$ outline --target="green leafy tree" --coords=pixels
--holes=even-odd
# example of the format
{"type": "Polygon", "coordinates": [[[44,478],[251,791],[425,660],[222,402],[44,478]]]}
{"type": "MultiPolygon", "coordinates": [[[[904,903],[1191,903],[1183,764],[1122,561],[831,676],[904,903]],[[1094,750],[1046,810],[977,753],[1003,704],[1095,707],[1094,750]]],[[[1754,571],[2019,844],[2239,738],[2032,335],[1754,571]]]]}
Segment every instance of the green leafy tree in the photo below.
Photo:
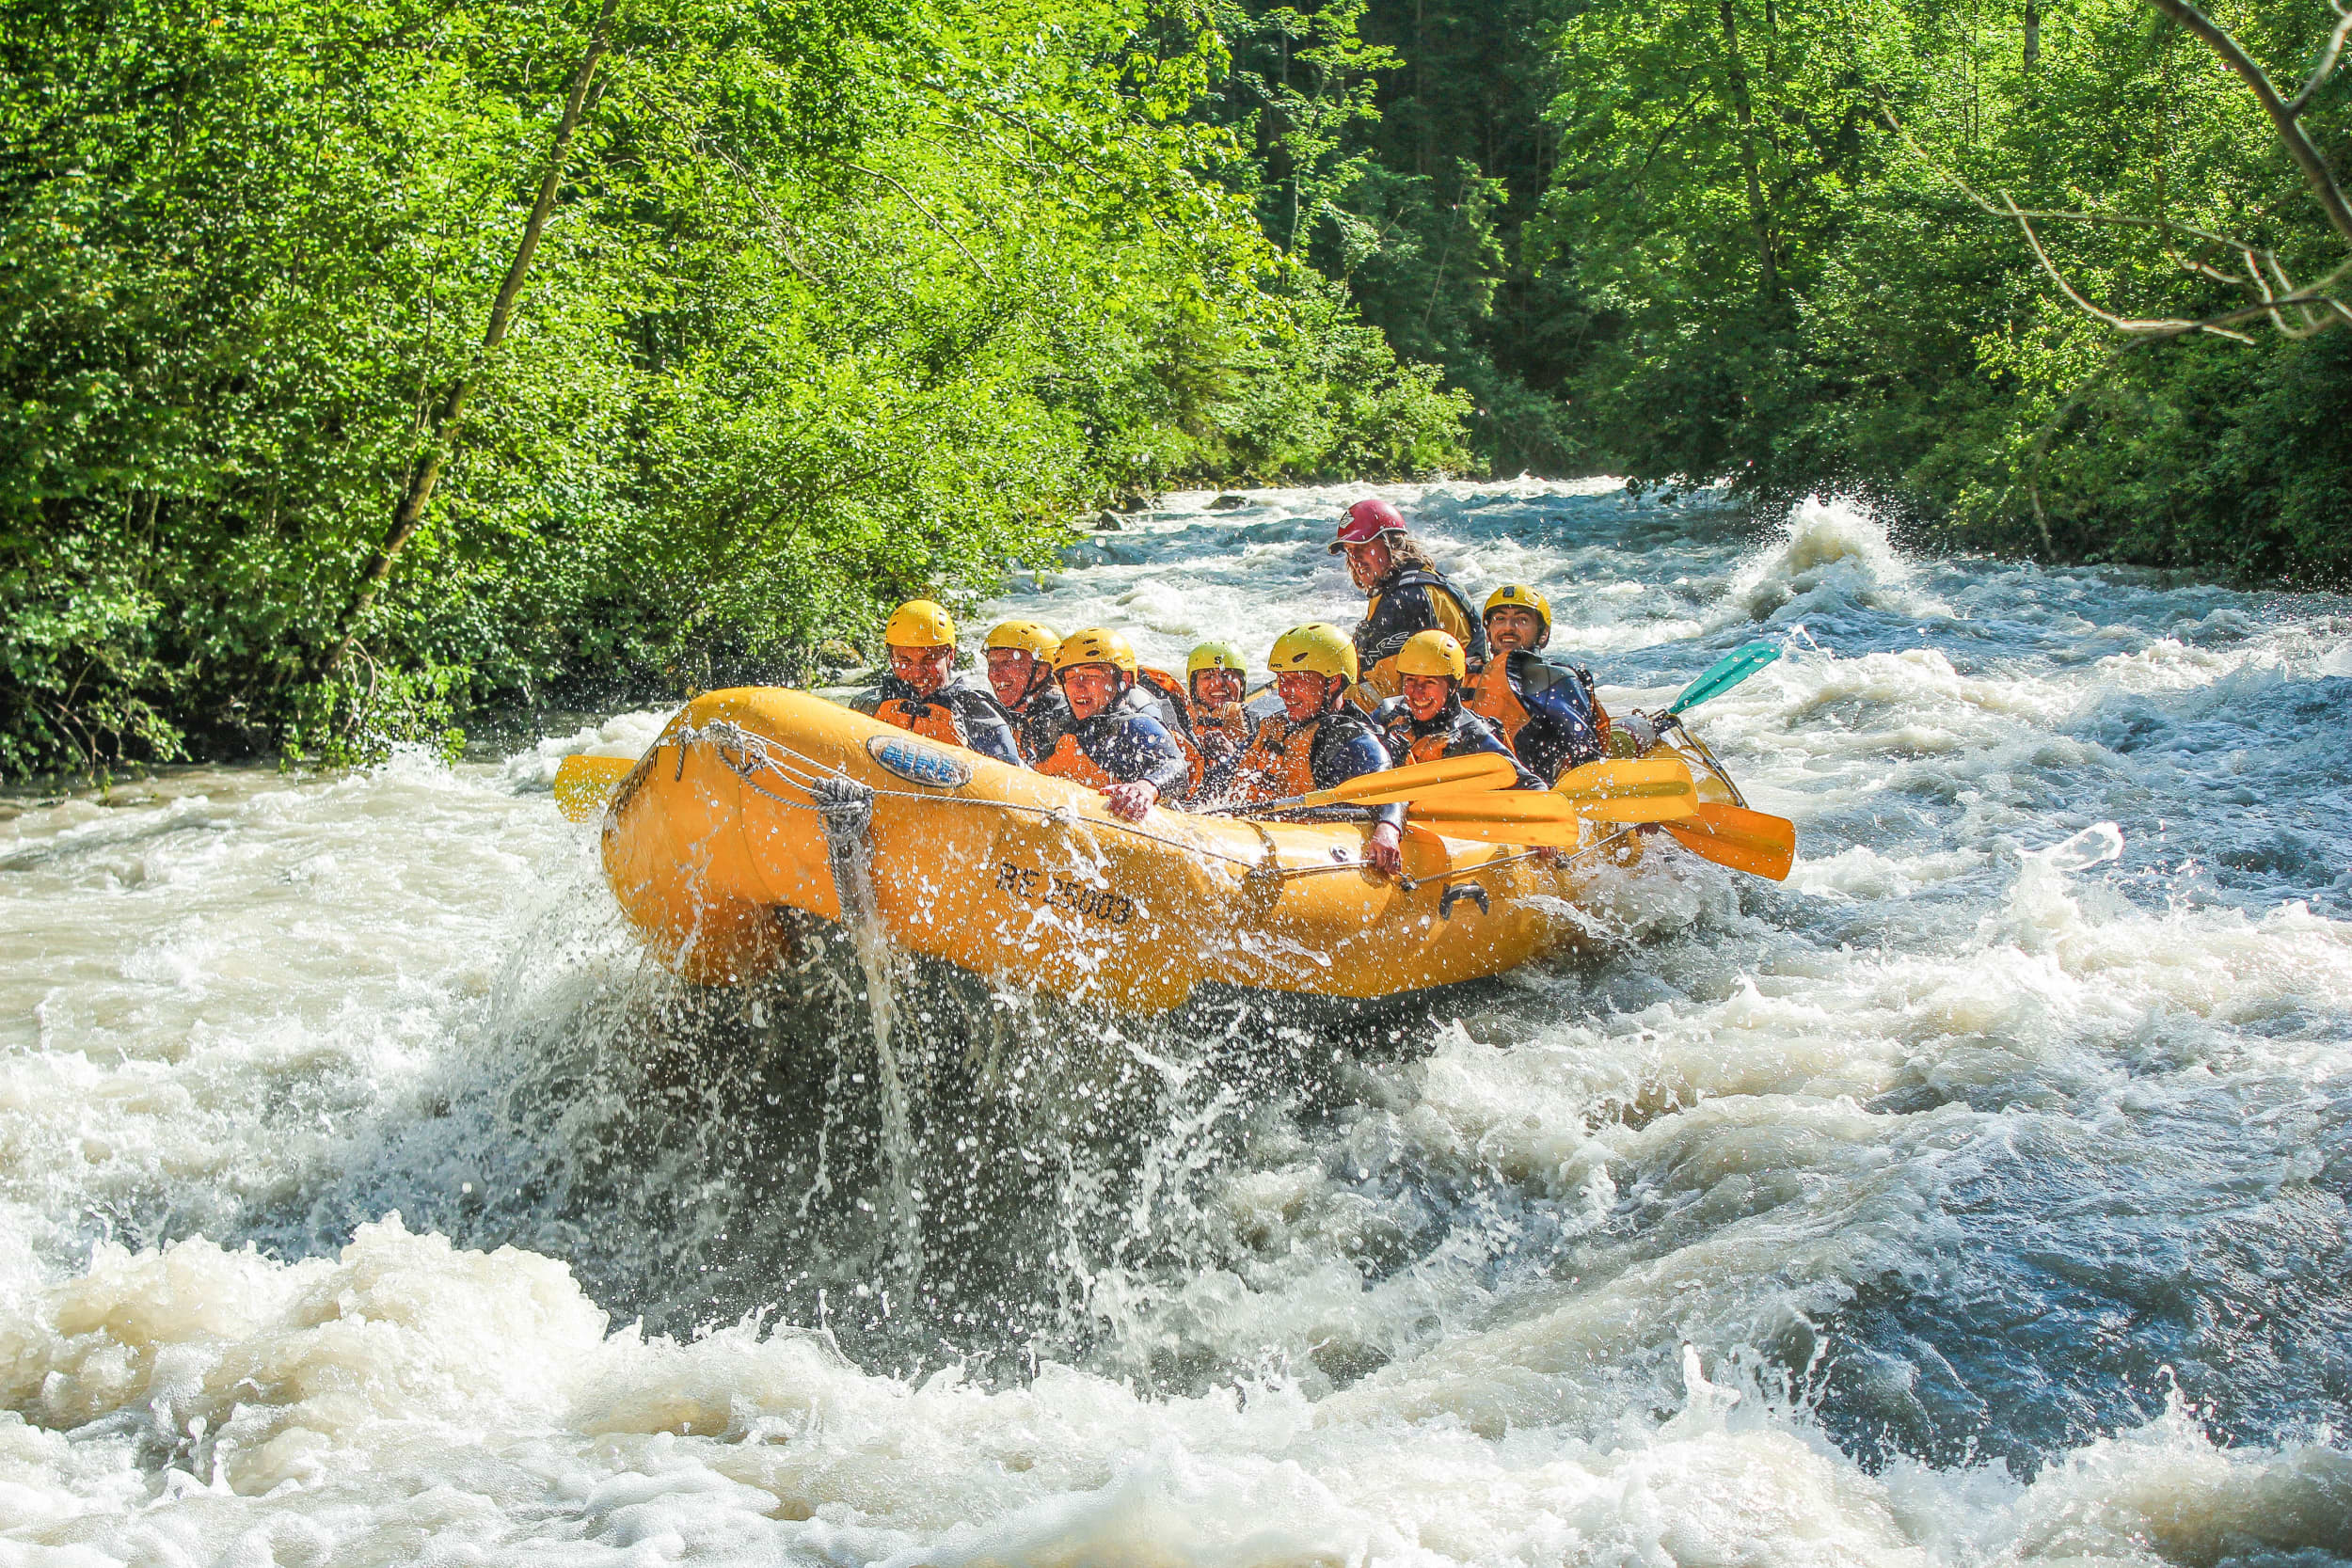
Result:
{"type": "Polygon", "coordinates": [[[528,8],[495,0],[254,0],[193,9],[164,0],[27,0],[0,42],[0,768],[269,749],[342,757],[403,736],[439,737],[483,703],[795,675],[823,637],[860,634],[907,593],[978,594],[1010,562],[1048,560],[1076,509],[1178,477],[1421,470],[1459,461],[1458,407],[1262,236],[1229,177],[1243,150],[1186,111],[1224,64],[1216,34],[1138,2],[578,1],[528,8]]]}

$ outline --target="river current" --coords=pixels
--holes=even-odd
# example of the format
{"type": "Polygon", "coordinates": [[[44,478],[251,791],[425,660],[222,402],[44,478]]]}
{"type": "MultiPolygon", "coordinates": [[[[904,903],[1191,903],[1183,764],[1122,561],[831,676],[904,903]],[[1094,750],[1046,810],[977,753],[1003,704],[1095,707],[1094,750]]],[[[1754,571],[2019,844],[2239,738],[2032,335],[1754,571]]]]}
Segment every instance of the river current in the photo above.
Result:
{"type": "MultiPolygon", "coordinates": [[[[1327,1014],[1212,997],[1166,1021],[1105,1021],[904,972],[896,1003],[913,1109],[891,1122],[854,971],[823,964],[744,994],[690,991],[644,961],[547,784],[563,754],[638,752],[663,715],[611,714],[454,768],[414,754],[351,775],[184,768],[98,797],[0,803],[0,1565],[471,1563],[1616,1564],[2339,1563],[2352,1547],[2352,600],[1906,553],[1851,507],[1810,504],[1772,531],[1705,503],[1528,482],[1386,489],[1466,588],[1534,580],[1613,708],[1653,706],[1734,645],[1780,638],[1789,653],[1695,717],[1755,805],[1798,823],[1797,870],[1772,885],[1661,848],[1597,890],[1592,948],[1422,1005],[1327,1014]]],[[[1128,629],[1154,663],[1218,636],[1258,654],[1285,625],[1361,610],[1325,539],[1350,489],[1253,492],[1238,511],[1179,496],[988,609],[1128,629]]]]}

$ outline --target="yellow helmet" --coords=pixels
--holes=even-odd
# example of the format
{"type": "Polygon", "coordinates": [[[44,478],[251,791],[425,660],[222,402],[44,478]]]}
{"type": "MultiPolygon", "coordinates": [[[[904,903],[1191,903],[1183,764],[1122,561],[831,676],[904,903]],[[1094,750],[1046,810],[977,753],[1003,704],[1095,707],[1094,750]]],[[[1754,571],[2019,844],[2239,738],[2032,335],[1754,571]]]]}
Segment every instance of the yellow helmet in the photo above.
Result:
{"type": "Polygon", "coordinates": [[[983,650],[1010,649],[1027,652],[1040,662],[1052,663],[1060,640],[1046,626],[1034,621],[1013,620],[999,624],[988,633],[983,650]]]}
{"type": "Polygon", "coordinates": [[[1505,584],[1488,596],[1482,612],[1482,620],[1489,619],[1498,609],[1511,607],[1532,610],[1537,614],[1542,626],[1538,645],[1548,641],[1552,628],[1551,611],[1547,598],[1532,587],[1524,584],[1505,584]]]}
{"type": "Polygon", "coordinates": [[[1442,630],[1431,629],[1415,634],[1405,643],[1397,656],[1396,669],[1399,674],[1422,677],[1446,676],[1459,681],[1467,675],[1467,659],[1461,644],[1454,636],[1442,630]]]}
{"type": "Polygon", "coordinates": [[[1287,630],[1276,641],[1269,657],[1269,669],[1276,674],[1302,671],[1331,676],[1341,676],[1352,684],[1359,679],[1359,661],[1356,647],[1347,634],[1327,623],[1311,623],[1287,630]]]}
{"type": "Polygon", "coordinates": [[[1102,663],[1113,665],[1131,677],[1137,673],[1138,663],[1135,651],[1124,636],[1106,628],[1095,627],[1075,632],[1061,640],[1051,662],[1057,674],[1079,665],[1102,663]]]}
{"type": "Polygon", "coordinates": [[[1188,657],[1186,668],[1187,681],[1205,670],[1228,670],[1246,673],[1247,666],[1245,657],[1234,644],[1225,641],[1203,642],[1193,649],[1188,657]]]}
{"type": "Polygon", "coordinates": [[[918,599],[904,602],[894,611],[884,628],[883,641],[889,646],[917,648],[953,646],[956,641],[956,630],[953,620],[943,607],[930,600],[918,599]]]}

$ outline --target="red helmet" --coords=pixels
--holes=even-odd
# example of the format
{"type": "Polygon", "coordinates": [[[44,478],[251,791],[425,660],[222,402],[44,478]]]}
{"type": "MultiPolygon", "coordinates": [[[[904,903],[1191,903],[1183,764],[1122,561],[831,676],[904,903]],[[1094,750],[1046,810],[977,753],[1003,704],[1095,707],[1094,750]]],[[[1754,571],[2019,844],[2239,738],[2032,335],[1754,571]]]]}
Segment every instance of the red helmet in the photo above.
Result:
{"type": "Polygon", "coordinates": [[[1403,533],[1407,530],[1405,520],[1393,506],[1384,499],[1369,499],[1353,504],[1340,525],[1335,538],[1328,547],[1328,552],[1336,554],[1350,546],[1366,545],[1391,533],[1403,533]]]}

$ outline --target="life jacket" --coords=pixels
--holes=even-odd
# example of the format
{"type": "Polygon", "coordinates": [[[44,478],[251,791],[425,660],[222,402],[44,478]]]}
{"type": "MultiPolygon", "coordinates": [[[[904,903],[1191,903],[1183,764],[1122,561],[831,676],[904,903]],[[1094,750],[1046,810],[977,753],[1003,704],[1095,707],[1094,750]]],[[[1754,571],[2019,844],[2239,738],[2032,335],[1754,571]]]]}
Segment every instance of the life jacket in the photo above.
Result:
{"type": "Polygon", "coordinates": [[[993,695],[969,686],[958,675],[926,697],[894,675],[884,675],[877,687],[860,695],[850,705],[882,721],[941,743],[961,747],[1018,767],[1022,760],[1012,729],[993,695]]]}
{"type": "Polygon", "coordinates": [[[1372,594],[1364,619],[1354,631],[1362,685],[1370,689],[1371,701],[1362,703],[1367,707],[1398,693],[1400,687],[1394,661],[1406,641],[1421,631],[1435,629],[1450,632],[1461,644],[1470,664],[1484,663],[1489,650],[1483,623],[1470,612],[1460,594],[1441,574],[1408,568],[1392,574],[1372,594]]]}
{"type": "Polygon", "coordinates": [[[1036,771],[1099,789],[1120,782],[1084,752],[1073,733],[1066,729],[1057,738],[1053,748],[1034,764],[1036,771]]]}
{"type": "Polygon", "coordinates": [[[1283,714],[1261,721],[1248,748],[1241,754],[1232,775],[1237,804],[1257,804],[1306,795],[1387,765],[1387,754],[1371,721],[1350,706],[1336,703],[1314,717],[1295,724],[1283,714]]]}
{"type": "MultiPolygon", "coordinates": [[[[1385,702],[1374,717],[1382,739],[1398,767],[1431,762],[1449,757],[1484,753],[1512,756],[1512,752],[1493,725],[1463,705],[1458,689],[1436,716],[1426,721],[1416,719],[1402,697],[1385,702]]],[[[1540,787],[1541,780],[1522,766],[1516,788],[1540,787]]]]}
{"type": "Polygon", "coordinates": [[[951,705],[920,699],[894,699],[885,700],[878,706],[875,717],[882,721],[911,732],[922,737],[968,749],[967,734],[951,705]]]}
{"type": "Polygon", "coordinates": [[[1508,673],[1507,658],[1491,657],[1486,665],[1470,676],[1463,689],[1464,706],[1495,724],[1516,751],[1518,735],[1530,717],[1508,673]]]}
{"type": "Polygon", "coordinates": [[[1209,706],[1188,702],[1187,706],[1195,741],[1204,758],[1214,755],[1219,760],[1238,753],[1248,748],[1254,732],[1253,722],[1242,703],[1236,702],[1209,706]]]}
{"type": "Polygon", "coordinates": [[[1605,756],[1611,726],[1588,669],[1554,666],[1530,651],[1515,650],[1503,657],[1493,658],[1465,685],[1464,703],[1474,712],[1495,722],[1521,761],[1549,783],[1566,768],[1605,756]]]}
{"type": "Polygon", "coordinates": [[[1182,682],[1170,672],[1144,665],[1138,669],[1137,686],[1149,686],[1157,696],[1163,714],[1163,724],[1185,759],[1190,780],[1184,793],[1188,796],[1198,791],[1204,780],[1207,763],[1193,736],[1191,704],[1182,682]]]}
{"type": "Polygon", "coordinates": [[[1049,682],[1035,688],[1019,707],[1003,708],[1014,733],[1024,760],[1034,767],[1041,757],[1049,752],[1072,718],[1067,702],[1058,688],[1049,682]]]}
{"type": "Polygon", "coordinates": [[[1132,686],[1101,713],[1085,720],[1070,720],[1036,767],[1039,772],[1102,789],[1114,783],[1149,782],[1170,800],[1181,799],[1189,784],[1190,770],[1184,754],[1158,718],[1156,695],[1138,686],[1132,686]]]}

